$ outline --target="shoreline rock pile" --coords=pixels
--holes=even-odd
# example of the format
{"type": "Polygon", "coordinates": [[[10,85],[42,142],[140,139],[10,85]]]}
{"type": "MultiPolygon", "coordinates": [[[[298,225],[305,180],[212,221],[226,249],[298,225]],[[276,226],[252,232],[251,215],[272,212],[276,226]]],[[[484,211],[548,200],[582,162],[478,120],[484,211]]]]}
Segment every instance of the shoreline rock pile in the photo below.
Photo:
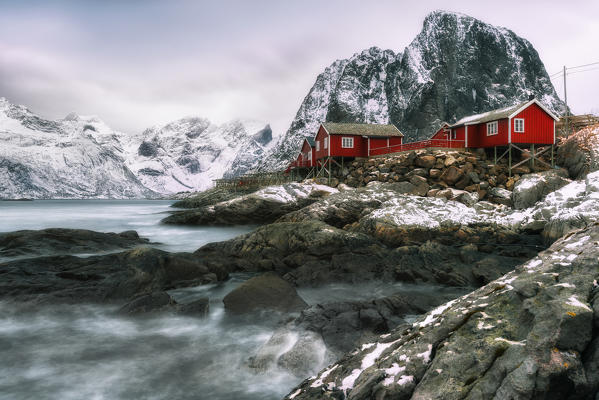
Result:
{"type": "MultiPolygon", "coordinates": [[[[513,169],[511,178],[508,171],[507,158],[503,158],[495,165],[492,159],[488,159],[486,153],[482,150],[473,152],[461,151],[421,150],[385,157],[353,160],[345,165],[343,169],[337,165],[333,166],[331,186],[335,187],[339,184],[344,184],[354,188],[365,186],[372,182],[404,182],[412,195],[432,197],[442,197],[455,200],[466,197],[463,201],[469,203],[484,200],[511,206],[511,192],[522,176],[532,172],[546,171],[548,167],[537,162],[533,171],[526,164],[513,169]]],[[[329,179],[319,178],[319,183],[327,183],[329,179]]],[[[524,158],[529,157],[525,152],[524,158]]]]}

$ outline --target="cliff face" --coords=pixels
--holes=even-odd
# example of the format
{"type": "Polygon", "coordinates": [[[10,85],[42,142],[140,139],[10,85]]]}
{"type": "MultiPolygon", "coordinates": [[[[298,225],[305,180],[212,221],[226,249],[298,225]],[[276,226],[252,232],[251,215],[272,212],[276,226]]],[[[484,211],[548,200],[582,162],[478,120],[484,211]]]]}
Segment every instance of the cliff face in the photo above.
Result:
{"type": "Polygon", "coordinates": [[[406,135],[405,141],[414,141],[429,137],[442,121],[452,121],[464,116],[510,105],[534,95],[550,109],[559,114],[563,107],[536,50],[529,42],[507,29],[493,26],[466,15],[437,11],[426,16],[422,30],[403,52],[395,52],[374,47],[356,54],[346,60],[338,60],[317,77],[315,84],[306,97],[289,129],[264,166],[273,168],[282,166],[294,157],[303,139],[314,135],[319,123],[324,121],[343,122],[393,123],[406,135]]]}

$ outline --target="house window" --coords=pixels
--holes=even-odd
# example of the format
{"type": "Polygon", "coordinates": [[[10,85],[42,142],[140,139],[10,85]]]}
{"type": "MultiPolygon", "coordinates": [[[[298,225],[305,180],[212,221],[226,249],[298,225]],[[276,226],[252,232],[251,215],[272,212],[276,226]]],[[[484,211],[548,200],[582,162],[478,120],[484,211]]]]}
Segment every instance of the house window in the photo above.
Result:
{"type": "Polygon", "coordinates": [[[308,152],[307,155],[308,160],[311,161],[312,159],[312,153],[310,152],[308,152]]]}
{"type": "Polygon", "coordinates": [[[451,133],[451,139],[456,139],[457,137],[457,132],[454,130],[452,130],[451,133]]]}
{"type": "Polygon", "coordinates": [[[324,149],[328,149],[328,137],[325,137],[324,140],[324,149]]]}
{"type": "Polygon", "coordinates": [[[320,151],[320,141],[316,141],[316,151],[320,151]]]}
{"type": "Polygon", "coordinates": [[[496,121],[488,123],[487,124],[487,136],[496,135],[497,135],[498,131],[498,122],[496,121]]]}
{"type": "Polygon", "coordinates": [[[342,140],[342,148],[353,148],[354,146],[354,138],[352,137],[343,137],[342,140]]]}
{"type": "Polygon", "coordinates": [[[514,120],[514,132],[519,133],[524,133],[524,119],[522,118],[517,118],[515,119],[514,120]]]}

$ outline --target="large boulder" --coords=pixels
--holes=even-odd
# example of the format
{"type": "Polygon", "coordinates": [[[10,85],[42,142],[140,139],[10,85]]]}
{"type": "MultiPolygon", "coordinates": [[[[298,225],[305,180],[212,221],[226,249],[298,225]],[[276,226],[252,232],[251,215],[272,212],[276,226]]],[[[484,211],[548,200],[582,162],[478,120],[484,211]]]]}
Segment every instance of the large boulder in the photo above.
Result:
{"type": "Polygon", "coordinates": [[[599,391],[599,330],[596,322],[599,318],[599,291],[597,261],[599,257],[599,224],[564,237],[550,248],[506,275],[467,295],[443,304],[408,326],[401,326],[394,331],[356,349],[292,390],[288,398],[301,399],[331,399],[336,398],[361,400],[372,399],[447,399],[462,398],[466,392],[469,398],[556,398],[594,399],[599,391]]]}
{"type": "Polygon", "coordinates": [[[444,181],[445,183],[449,185],[453,185],[461,179],[462,179],[464,175],[464,171],[453,165],[452,165],[447,168],[444,171],[440,177],[440,179],[444,181]]]}
{"type": "Polygon", "coordinates": [[[568,172],[563,169],[555,169],[538,173],[523,175],[515,184],[512,193],[512,200],[514,208],[519,209],[527,208],[532,206],[548,194],[568,184],[572,181],[567,178],[568,172]]]}
{"type": "Polygon", "coordinates": [[[252,278],[243,283],[224,297],[223,301],[226,311],[233,314],[243,314],[260,311],[298,312],[307,307],[305,301],[299,296],[294,288],[289,283],[273,273],[268,273],[252,278]]]}
{"type": "Polygon", "coordinates": [[[571,179],[582,179],[590,172],[599,170],[599,125],[594,125],[583,129],[570,136],[568,139],[562,141],[557,152],[557,163],[567,169],[571,179]]]}
{"type": "Polygon", "coordinates": [[[599,170],[588,174],[584,180],[572,182],[549,194],[541,201],[531,208],[516,212],[507,216],[507,220],[512,219],[512,224],[523,230],[536,230],[541,231],[547,245],[573,230],[586,227],[599,219],[599,170]]]}

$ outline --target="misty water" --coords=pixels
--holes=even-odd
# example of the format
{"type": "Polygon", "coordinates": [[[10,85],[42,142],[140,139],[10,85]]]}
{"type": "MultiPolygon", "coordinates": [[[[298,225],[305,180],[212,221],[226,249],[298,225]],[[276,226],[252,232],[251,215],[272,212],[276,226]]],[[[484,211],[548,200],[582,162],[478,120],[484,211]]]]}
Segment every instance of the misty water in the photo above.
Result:
{"type": "MultiPolygon", "coordinates": [[[[169,293],[179,302],[186,303],[204,297],[210,298],[210,314],[205,318],[180,316],[166,313],[132,317],[116,314],[118,306],[90,304],[47,306],[23,309],[9,302],[0,302],[0,398],[5,399],[235,399],[280,399],[306,377],[295,376],[276,366],[259,373],[249,368],[247,362],[287,317],[273,313],[250,318],[228,316],[224,311],[222,298],[251,275],[247,274],[234,274],[224,283],[174,290],[169,293]]],[[[134,229],[152,241],[161,243],[158,247],[171,251],[192,251],[208,242],[226,239],[251,230],[253,227],[203,228],[165,226],[158,224],[170,207],[171,201],[60,201],[0,202],[0,231],[54,227],[82,228],[108,232],[117,232],[134,229]]],[[[332,284],[317,288],[305,288],[297,290],[308,304],[371,299],[401,291],[410,296],[443,289],[438,287],[366,282],[358,285],[332,284]]],[[[315,364],[314,372],[325,366],[315,364]]]]}

